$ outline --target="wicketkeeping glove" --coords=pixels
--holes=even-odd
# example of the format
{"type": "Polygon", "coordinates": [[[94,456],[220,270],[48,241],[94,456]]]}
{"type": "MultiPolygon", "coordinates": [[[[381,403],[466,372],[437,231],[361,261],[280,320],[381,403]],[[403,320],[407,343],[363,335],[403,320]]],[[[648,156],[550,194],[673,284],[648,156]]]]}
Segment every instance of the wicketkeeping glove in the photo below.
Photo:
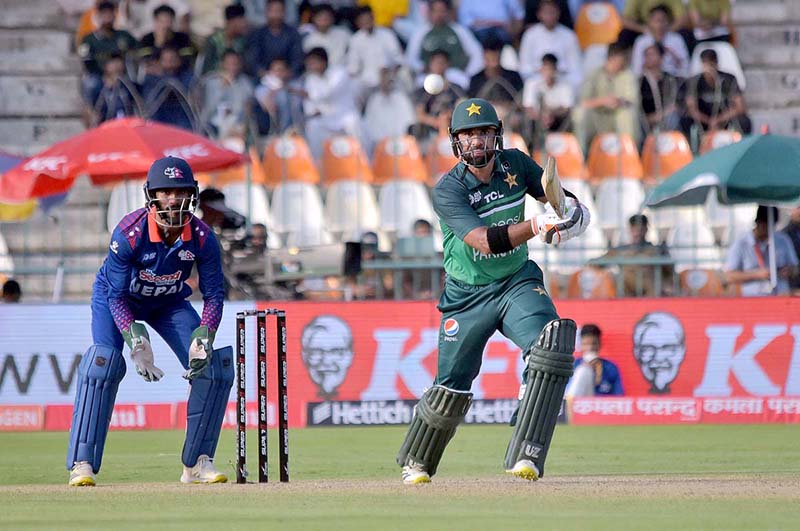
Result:
{"type": "Polygon", "coordinates": [[[538,235],[543,242],[557,245],[583,233],[590,223],[590,214],[586,206],[569,196],[566,200],[566,209],[564,217],[560,217],[553,211],[552,206],[548,204],[544,213],[538,215],[531,219],[533,232],[538,235]]]}
{"type": "Polygon", "coordinates": [[[122,333],[124,340],[131,350],[130,356],[135,366],[137,372],[146,381],[150,382],[159,381],[165,373],[154,364],[154,356],[147,330],[144,324],[140,322],[134,321],[128,330],[123,330],[122,333]]]}
{"type": "Polygon", "coordinates": [[[208,326],[203,325],[195,329],[192,334],[188,353],[189,361],[189,369],[184,373],[183,377],[188,380],[195,378],[204,371],[210,362],[213,350],[213,342],[215,335],[215,331],[208,328],[208,326]]]}

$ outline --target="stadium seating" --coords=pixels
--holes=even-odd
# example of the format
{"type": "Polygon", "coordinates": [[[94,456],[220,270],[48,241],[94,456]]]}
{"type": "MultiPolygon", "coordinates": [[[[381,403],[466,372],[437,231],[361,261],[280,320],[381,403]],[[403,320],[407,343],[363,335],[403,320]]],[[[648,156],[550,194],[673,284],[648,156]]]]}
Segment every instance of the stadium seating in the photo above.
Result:
{"type": "Polygon", "coordinates": [[[741,133],[735,131],[721,130],[717,130],[704,133],[700,147],[700,153],[703,154],[709,151],[740,141],[742,137],[741,133]]]}
{"type": "Polygon", "coordinates": [[[425,162],[428,170],[429,178],[429,186],[433,187],[440,180],[442,176],[452,168],[459,160],[454,156],[450,139],[449,134],[440,134],[434,141],[430,142],[425,158],[425,162]]]}
{"type": "Polygon", "coordinates": [[[640,211],[645,195],[642,182],[637,179],[624,177],[622,178],[607,178],[599,183],[596,193],[597,225],[601,228],[608,239],[612,241],[617,238],[620,231],[627,231],[627,223],[630,216],[640,211]]]}
{"type": "Polygon", "coordinates": [[[715,192],[710,193],[705,205],[705,211],[708,223],[714,233],[716,239],[723,245],[727,245],[740,234],[751,229],[754,223],[757,208],[757,204],[723,205],[719,203],[715,192]]]}
{"type": "Polygon", "coordinates": [[[609,2],[593,2],[583,4],[578,12],[574,26],[580,47],[585,50],[589,46],[593,44],[609,44],[616,41],[622,28],[622,20],[614,5],[609,2]]]}
{"type": "MultiPolygon", "coordinates": [[[[213,187],[219,189],[230,183],[243,182],[247,180],[248,166],[243,165],[238,167],[212,172],[199,172],[194,175],[202,187],[213,187]]],[[[251,183],[266,184],[266,177],[265,170],[260,157],[255,147],[250,147],[248,154],[250,161],[249,169],[251,183]]]]}
{"type": "Polygon", "coordinates": [[[380,141],[376,146],[373,153],[373,171],[376,184],[383,184],[393,180],[401,179],[425,183],[427,179],[427,170],[421,156],[419,147],[414,137],[410,135],[395,137],[388,137],[380,141]]]}
{"type": "Polygon", "coordinates": [[[322,172],[326,186],[339,181],[358,181],[366,183],[373,183],[374,177],[369,162],[359,142],[355,137],[343,135],[335,135],[326,139],[323,145],[322,172]]]}
{"type": "Polygon", "coordinates": [[[633,139],[627,135],[620,135],[613,133],[602,133],[595,136],[591,144],[587,165],[590,178],[595,182],[611,177],[621,177],[639,179],[643,178],[643,170],[637,147],[633,139]]]}
{"type": "Polygon", "coordinates": [[[337,180],[328,187],[325,204],[325,212],[330,231],[345,241],[357,241],[364,232],[369,231],[378,232],[380,225],[380,216],[374,190],[370,185],[365,182],[357,180],[337,180]]]}
{"type": "MultiPolygon", "coordinates": [[[[579,144],[576,138],[572,133],[566,132],[555,132],[546,134],[545,143],[545,150],[547,155],[555,158],[559,175],[562,179],[569,178],[573,179],[586,177],[586,171],[584,157],[579,144]]],[[[546,163],[546,158],[538,153],[534,157],[542,164],[546,163]]]]}
{"type": "Polygon", "coordinates": [[[273,223],[273,231],[285,237],[287,246],[302,247],[332,243],[332,239],[327,229],[321,197],[317,186],[308,182],[288,181],[276,185],[272,197],[271,208],[273,223]]]}
{"type": "Polygon", "coordinates": [[[712,230],[705,224],[696,224],[680,223],[671,228],[667,236],[666,243],[671,256],[675,261],[675,270],[679,272],[696,268],[718,268],[721,264],[721,254],[715,243],[715,239],[712,230]]]}
{"type": "Polygon", "coordinates": [[[589,76],[598,69],[603,66],[607,59],[608,45],[606,44],[592,44],[585,49],[583,55],[582,70],[584,79],[589,76]]]}
{"type": "Polygon", "coordinates": [[[693,160],[693,156],[688,141],[682,133],[677,131],[659,132],[657,137],[653,134],[648,135],[645,140],[642,152],[642,160],[645,179],[650,182],[657,182],[669,176],[693,160]]]}
{"type": "Polygon", "coordinates": [[[14,262],[9,250],[8,246],[1,232],[0,235],[0,286],[5,278],[9,278],[13,276],[14,270],[14,262]]]}
{"type": "Polygon", "coordinates": [[[289,134],[275,137],[267,143],[264,154],[264,164],[267,186],[272,188],[285,181],[291,181],[315,184],[320,183],[320,177],[312,157],[308,145],[302,136],[289,134]]]}
{"type": "Polygon", "coordinates": [[[681,294],[687,296],[706,296],[711,297],[722,296],[725,291],[720,271],[713,269],[707,269],[700,268],[696,269],[689,269],[679,272],[681,294]]]}
{"type": "Polygon", "coordinates": [[[588,266],[574,272],[569,276],[567,292],[568,298],[592,299],[613,298],[616,296],[616,289],[614,277],[608,270],[596,267],[588,266]]]}
{"type": "Polygon", "coordinates": [[[523,138],[519,133],[506,131],[503,137],[503,144],[504,148],[512,148],[517,149],[521,151],[526,154],[529,154],[529,150],[523,138]]]}
{"type": "Polygon", "coordinates": [[[681,207],[664,207],[656,209],[645,209],[645,213],[649,220],[650,227],[657,233],[651,241],[665,241],[670,230],[674,227],[681,224],[686,225],[709,225],[703,206],[683,206],[681,207]]]}
{"type": "Polygon", "coordinates": [[[718,60],[718,70],[731,74],[735,76],[740,89],[744,92],[746,85],[746,79],[739,59],[735,49],[730,43],[724,42],[703,42],[697,44],[693,52],[690,60],[689,75],[694,76],[702,73],[702,64],[700,60],[700,54],[707,49],[712,49],[716,51],[718,60]]]}
{"type": "Polygon", "coordinates": [[[144,180],[128,180],[116,184],[112,189],[108,205],[107,216],[107,229],[109,233],[113,231],[116,226],[123,217],[130,212],[136,209],[144,206],[143,186],[144,180]]]}
{"type": "Polygon", "coordinates": [[[407,237],[412,235],[414,222],[418,219],[425,219],[434,225],[435,217],[431,201],[425,183],[407,179],[393,179],[384,182],[379,191],[379,207],[381,221],[380,225],[382,229],[398,237],[407,237]]]}
{"type": "Polygon", "coordinates": [[[607,239],[598,225],[592,223],[581,236],[574,238],[554,247],[548,245],[548,256],[547,267],[551,269],[555,268],[559,273],[568,274],[580,269],[587,261],[604,255],[607,251],[607,239]]]}

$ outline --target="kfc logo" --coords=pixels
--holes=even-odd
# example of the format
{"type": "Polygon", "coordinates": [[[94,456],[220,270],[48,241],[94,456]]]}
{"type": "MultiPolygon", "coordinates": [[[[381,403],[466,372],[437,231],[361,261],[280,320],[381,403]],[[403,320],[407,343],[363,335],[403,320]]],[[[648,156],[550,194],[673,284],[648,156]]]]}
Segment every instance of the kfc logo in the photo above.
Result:
{"type": "Polygon", "coordinates": [[[325,315],[314,318],[304,329],[301,337],[302,350],[302,358],[312,381],[319,387],[318,395],[327,398],[336,396],[336,390],[344,381],[354,358],[353,345],[353,338],[350,326],[338,317],[330,315],[325,315]]]}
{"type": "Polygon", "coordinates": [[[651,385],[649,392],[656,394],[666,394],[671,392],[669,384],[675,380],[686,353],[685,334],[683,326],[679,320],[673,315],[665,312],[654,312],[645,315],[634,327],[633,338],[634,357],[639,366],[643,376],[651,385]]]}

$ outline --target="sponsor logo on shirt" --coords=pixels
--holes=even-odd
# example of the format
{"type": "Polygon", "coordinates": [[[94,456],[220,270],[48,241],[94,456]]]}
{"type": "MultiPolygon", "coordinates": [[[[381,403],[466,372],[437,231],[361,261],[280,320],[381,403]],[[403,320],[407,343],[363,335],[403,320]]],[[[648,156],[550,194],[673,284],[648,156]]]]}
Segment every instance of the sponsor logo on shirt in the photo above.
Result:
{"type": "Polygon", "coordinates": [[[143,255],[142,260],[145,261],[153,260],[157,254],[154,252],[151,253],[147,253],[143,255]]]}
{"type": "Polygon", "coordinates": [[[187,250],[181,250],[178,254],[180,260],[185,261],[193,261],[195,260],[195,256],[191,251],[187,250]]]}
{"type": "Polygon", "coordinates": [[[151,270],[141,270],[138,275],[140,280],[156,284],[157,286],[172,285],[180,280],[182,272],[178,271],[170,274],[160,275],[155,275],[151,270]]]}

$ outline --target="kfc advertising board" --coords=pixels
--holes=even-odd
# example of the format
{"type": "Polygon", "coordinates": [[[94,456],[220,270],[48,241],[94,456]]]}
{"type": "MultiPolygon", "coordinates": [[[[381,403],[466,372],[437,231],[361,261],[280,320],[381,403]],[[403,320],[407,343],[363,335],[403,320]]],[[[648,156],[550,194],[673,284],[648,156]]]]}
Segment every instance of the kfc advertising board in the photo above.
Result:
{"type": "MultiPolygon", "coordinates": [[[[797,422],[800,418],[800,298],[738,298],[625,299],[605,301],[556,301],[560,315],[574,318],[579,326],[591,322],[602,328],[601,356],[618,364],[626,395],[621,399],[576,399],[571,408],[571,423],[797,422]]],[[[258,306],[279,306],[287,310],[290,418],[291,426],[400,424],[409,422],[415,401],[434,378],[440,322],[434,303],[427,302],[269,303],[258,306]]],[[[89,306],[61,306],[1,305],[0,310],[0,429],[67,429],[80,356],[91,343],[89,306]]],[[[146,384],[130,367],[117,396],[119,418],[111,421],[114,429],[182,427],[188,389],[174,355],[153,332],[156,364],[167,373],[163,381],[146,384]]],[[[494,334],[485,350],[481,373],[472,386],[476,402],[465,421],[479,423],[506,423],[515,407],[523,364],[519,348],[499,334],[494,334]]],[[[253,303],[227,303],[215,347],[233,344],[235,313],[253,303]]],[[[274,323],[268,323],[270,425],[275,421],[274,323]]],[[[249,338],[248,395],[255,416],[254,340],[249,338]]],[[[449,340],[459,341],[458,323],[447,323],[449,340]]]]}

